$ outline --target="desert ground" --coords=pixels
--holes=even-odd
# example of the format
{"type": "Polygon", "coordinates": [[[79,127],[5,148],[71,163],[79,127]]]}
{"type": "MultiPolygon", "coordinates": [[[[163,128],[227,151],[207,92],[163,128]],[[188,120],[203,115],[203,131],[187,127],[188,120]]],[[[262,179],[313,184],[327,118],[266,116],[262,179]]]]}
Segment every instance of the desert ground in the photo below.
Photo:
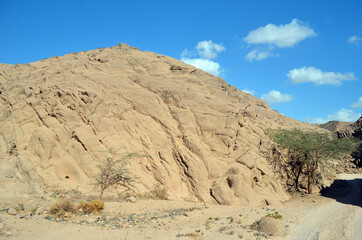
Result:
{"type": "Polygon", "coordinates": [[[133,202],[117,201],[111,199],[105,200],[105,209],[101,213],[89,214],[77,214],[61,218],[56,218],[47,212],[50,206],[63,198],[71,199],[70,195],[56,196],[50,196],[46,198],[30,200],[14,199],[10,202],[2,203],[0,215],[1,239],[85,239],[89,240],[96,239],[274,239],[278,240],[285,239],[295,240],[302,239],[340,240],[345,239],[358,240],[362,239],[361,225],[362,221],[361,199],[362,179],[362,174],[341,174],[334,183],[321,194],[317,193],[309,195],[300,193],[294,194],[289,201],[282,204],[256,207],[234,206],[224,206],[194,202],[142,199],[138,199],[133,202]],[[259,222],[260,219],[267,219],[267,226],[259,222]],[[281,217],[274,218],[277,214],[281,217]],[[19,209],[20,204],[23,210],[19,209]],[[38,211],[34,210],[36,206],[38,211]]]}
{"type": "Polygon", "coordinates": [[[358,240],[362,239],[362,212],[361,208],[362,204],[362,174],[341,174],[334,182],[331,186],[323,195],[334,200],[320,206],[302,218],[294,228],[288,239],[345,239],[358,240]]]}

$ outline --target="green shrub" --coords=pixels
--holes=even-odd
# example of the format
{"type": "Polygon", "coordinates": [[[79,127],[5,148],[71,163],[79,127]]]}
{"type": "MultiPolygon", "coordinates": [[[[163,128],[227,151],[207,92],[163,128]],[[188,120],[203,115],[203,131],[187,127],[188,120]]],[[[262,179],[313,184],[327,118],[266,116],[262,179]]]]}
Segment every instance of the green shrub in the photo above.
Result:
{"type": "Polygon", "coordinates": [[[357,142],[350,138],[345,138],[339,139],[329,133],[325,132],[309,131],[305,132],[299,129],[285,130],[287,129],[269,129],[268,134],[275,143],[282,149],[284,149],[284,154],[287,159],[290,166],[292,174],[294,175],[295,189],[299,191],[299,180],[302,175],[307,176],[308,180],[308,193],[312,193],[312,184],[316,183],[317,173],[319,167],[328,169],[332,167],[329,160],[344,156],[349,153],[350,153],[357,147],[357,142]]]}
{"type": "Polygon", "coordinates": [[[281,216],[278,212],[274,212],[273,214],[269,213],[265,216],[268,217],[272,217],[276,219],[281,219],[282,218],[282,214],[281,216]]]}
{"type": "Polygon", "coordinates": [[[38,208],[38,206],[37,206],[35,207],[34,207],[30,210],[33,216],[34,214],[35,216],[35,213],[38,208]]]}

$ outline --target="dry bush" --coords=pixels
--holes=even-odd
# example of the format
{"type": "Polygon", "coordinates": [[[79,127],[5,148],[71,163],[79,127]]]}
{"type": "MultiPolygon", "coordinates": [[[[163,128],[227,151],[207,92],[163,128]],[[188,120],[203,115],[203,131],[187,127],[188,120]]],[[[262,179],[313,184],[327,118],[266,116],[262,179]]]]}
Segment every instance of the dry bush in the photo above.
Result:
{"type": "Polygon", "coordinates": [[[138,195],[133,192],[129,191],[125,191],[120,193],[119,194],[118,192],[117,197],[119,201],[124,201],[129,198],[132,197],[136,196],[138,195]]]}
{"type": "Polygon", "coordinates": [[[168,200],[168,196],[166,188],[165,188],[160,185],[156,185],[150,192],[140,195],[139,198],[148,199],[155,199],[164,200],[168,200]]]}
{"type": "Polygon", "coordinates": [[[64,190],[58,189],[54,189],[51,194],[52,197],[55,198],[65,198],[66,196],[66,192],[64,190]]]}
{"type": "Polygon", "coordinates": [[[82,194],[80,190],[79,189],[78,190],[79,186],[75,187],[77,188],[73,188],[67,192],[67,196],[68,195],[73,199],[80,199],[82,194]]]}
{"type": "Polygon", "coordinates": [[[128,169],[129,161],[133,158],[149,157],[147,155],[135,153],[129,153],[121,155],[119,158],[114,158],[113,156],[116,152],[111,149],[110,148],[109,153],[112,156],[108,156],[105,160],[101,161],[98,166],[100,173],[94,176],[94,180],[92,184],[93,184],[95,188],[100,188],[100,194],[99,199],[101,200],[103,196],[104,191],[109,188],[114,187],[121,186],[130,189],[133,185],[134,180],[131,176],[129,168],[128,169]]]}
{"type": "Polygon", "coordinates": [[[162,200],[167,200],[168,198],[168,196],[166,188],[162,187],[159,185],[158,185],[150,192],[153,194],[154,198],[162,200]]]}
{"type": "Polygon", "coordinates": [[[85,213],[90,213],[99,212],[104,209],[104,203],[100,200],[93,200],[89,202],[80,202],[77,208],[78,209],[83,209],[81,210],[85,213]]]}
{"type": "Polygon", "coordinates": [[[68,200],[63,200],[63,201],[55,203],[50,209],[50,213],[56,216],[57,217],[63,217],[67,214],[65,213],[73,214],[76,212],[76,208],[75,208],[73,203],[68,200]]]}

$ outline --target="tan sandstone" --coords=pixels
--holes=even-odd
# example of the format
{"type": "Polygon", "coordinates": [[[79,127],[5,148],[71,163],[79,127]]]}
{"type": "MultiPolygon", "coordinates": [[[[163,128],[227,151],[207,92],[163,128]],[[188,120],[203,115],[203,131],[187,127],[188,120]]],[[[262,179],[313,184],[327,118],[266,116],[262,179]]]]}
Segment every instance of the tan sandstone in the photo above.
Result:
{"type": "Polygon", "coordinates": [[[175,59],[150,52],[144,52],[123,44],[115,47],[68,54],[31,63],[14,65],[0,64],[0,196],[42,195],[47,187],[55,186],[67,190],[77,187],[82,191],[91,191],[89,184],[92,176],[96,174],[98,161],[106,158],[108,149],[120,149],[118,153],[145,152],[149,157],[131,159],[130,168],[135,181],[133,191],[138,194],[144,194],[161,184],[167,191],[169,198],[232,205],[263,205],[269,202],[278,203],[289,198],[267,159],[270,141],[266,134],[268,128],[296,128],[312,129],[316,127],[286,117],[271,109],[265,101],[240,91],[223,80],[175,59]]]}

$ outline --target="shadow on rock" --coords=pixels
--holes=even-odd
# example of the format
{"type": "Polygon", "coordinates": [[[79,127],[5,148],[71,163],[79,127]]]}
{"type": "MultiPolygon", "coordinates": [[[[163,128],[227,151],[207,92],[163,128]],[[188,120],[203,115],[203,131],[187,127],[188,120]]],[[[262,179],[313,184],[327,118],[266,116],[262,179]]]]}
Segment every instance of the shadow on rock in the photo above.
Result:
{"type": "Polygon", "coordinates": [[[331,185],[330,187],[326,187],[321,190],[320,192],[322,196],[334,199],[338,202],[346,204],[355,205],[361,207],[362,207],[362,178],[358,178],[360,179],[344,180],[340,179],[336,179],[331,185]]]}

